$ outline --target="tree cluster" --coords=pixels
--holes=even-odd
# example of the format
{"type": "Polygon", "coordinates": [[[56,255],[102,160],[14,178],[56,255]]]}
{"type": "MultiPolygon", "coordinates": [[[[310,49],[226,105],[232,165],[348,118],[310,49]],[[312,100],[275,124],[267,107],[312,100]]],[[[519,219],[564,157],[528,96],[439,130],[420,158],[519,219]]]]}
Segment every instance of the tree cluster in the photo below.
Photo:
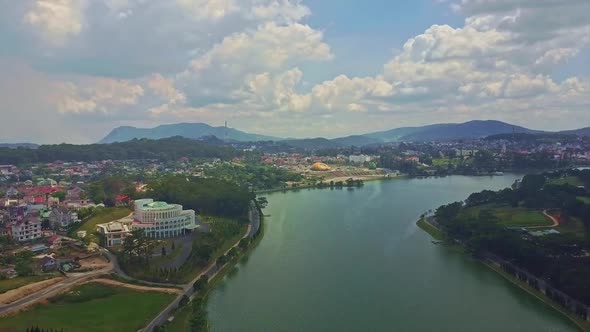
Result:
{"type": "Polygon", "coordinates": [[[105,160],[128,160],[139,159],[176,160],[182,157],[195,158],[219,158],[228,160],[241,154],[236,150],[230,147],[216,146],[181,137],[173,137],[156,140],[144,139],[136,139],[125,142],[106,144],[74,145],[72,144],[42,145],[35,149],[21,147],[14,149],[4,147],[0,149],[0,164],[13,164],[17,165],[24,164],[53,162],[57,160],[68,161],[83,161],[87,162],[105,160]]]}
{"type": "Polygon", "coordinates": [[[457,202],[439,207],[435,213],[435,219],[448,237],[464,245],[475,255],[492,253],[528,271],[537,277],[545,280],[551,285],[586,304],[590,304],[590,290],[587,286],[587,281],[590,277],[590,258],[585,254],[590,248],[590,226],[590,204],[585,204],[576,197],[590,197],[586,189],[568,185],[552,185],[549,179],[566,176],[576,176],[585,184],[590,178],[590,170],[581,171],[569,170],[559,172],[530,175],[525,176],[521,184],[513,189],[506,189],[499,191],[485,191],[470,195],[465,202],[457,202]],[[562,222],[567,222],[567,216],[575,217],[586,225],[586,231],[581,234],[562,234],[537,237],[501,226],[492,209],[481,208],[478,216],[461,213],[464,208],[483,205],[491,203],[506,204],[542,209],[552,208],[561,211],[562,222]]]}
{"type": "Polygon", "coordinates": [[[210,178],[190,178],[172,175],[163,177],[153,182],[148,185],[149,189],[145,196],[158,200],[177,203],[182,205],[186,208],[195,210],[200,214],[234,217],[242,217],[247,215],[250,202],[255,196],[254,194],[243,187],[227,181],[210,178]]]}

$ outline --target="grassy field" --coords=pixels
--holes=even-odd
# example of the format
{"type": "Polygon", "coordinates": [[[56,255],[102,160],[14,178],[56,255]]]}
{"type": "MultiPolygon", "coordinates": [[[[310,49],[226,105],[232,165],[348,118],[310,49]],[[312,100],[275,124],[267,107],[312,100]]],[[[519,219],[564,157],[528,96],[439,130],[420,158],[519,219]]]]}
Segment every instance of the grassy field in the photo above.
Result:
{"type": "Polygon", "coordinates": [[[582,239],[586,237],[585,229],[584,225],[582,221],[576,218],[572,217],[570,217],[568,221],[561,224],[555,228],[558,231],[563,234],[570,234],[582,239]]]}
{"type": "Polygon", "coordinates": [[[583,185],[579,178],[574,176],[570,176],[570,177],[561,178],[551,179],[547,182],[550,184],[560,185],[567,184],[574,186],[579,186],[583,185]]]}
{"type": "Polygon", "coordinates": [[[445,167],[449,165],[450,164],[453,166],[459,165],[461,163],[461,159],[459,158],[440,158],[436,159],[433,159],[432,162],[433,166],[445,167]]]}
{"type": "Polygon", "coordinates": [[[581,201],[586,204],[590,204],[590,197],[587,197],[579,196],[576,198],[580,201],[581,201]]]}
{"type": "Polygon", "coordinates": [[[175,295],[156,292],[141,292],[129,289],[94,283],[90,283],[75,288],[68,293],[50,299],[50,304],[40,304],[27,311],[16,316],[4,317],[0,320],[0,331],[25,331],[27,327],[38,326],[46,330],[51,328],[71,332],[125,331],[137,331],[142,328],[167,304],[172,301],[175,295]]]}
{"type": "Polygon", "coordinates": [[[552,222],[542,214],[542,212],[537,210],[524,208],[525,207],[512,207],[504,205],[491,205],[491,204],[473,207],[465,209],[462,213],[464,217],[470,217],[474,218],[477,217],[482,209],[491,209],[498,218],[499,219],[499,223],[508,227],[523,227],[546,226],[552,225],[552,222]]]}
{"type": "Polygon", "coordinates": [[[36,276],[18,277],[14,278],[5,280],[0,280],[0,294],[1,294],[13,289],[19,288],[26,285],[37,282],[55,277],[55,275],[51,275],[46,275],[36,276]]]}
{"type": "Polygon", "coordinates": [[[419,227],[427,233],[433,238],[436,240],[443,240],[444,236],[442,232],[428,223],[426,222],[425,218],[421,218],[417,223],[418,228],[419,227]]]}
{"type": "Polygon", "coordinates": [[[122,207],[118,207],[114,208],[104,208],[100,210],[93,216],[87,220],[83,222],[75,229],[70,232],[71,237],[76,237],[76,232],[83,230],[87,232],[86,238],[92,242],[99,243],[99,239],[96,233],[96,225],[116,220],[125,217],[131,213],[130,209],[122,207]]]}
{"type": "Polygon", "coordinates": [[[175,312],[173,321],[169,323],[164,326],[163,331],[168,332],[184,332],[190,330],[190,318],[192,311],[192,305],[188,305],[181,308],[175,312]]]}

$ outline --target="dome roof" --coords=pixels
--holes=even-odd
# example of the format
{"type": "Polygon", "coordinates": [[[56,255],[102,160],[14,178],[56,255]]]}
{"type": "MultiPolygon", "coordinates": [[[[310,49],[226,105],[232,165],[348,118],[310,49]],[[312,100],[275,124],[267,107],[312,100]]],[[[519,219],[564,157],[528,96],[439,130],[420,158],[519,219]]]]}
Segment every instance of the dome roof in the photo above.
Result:
{"type": "Polygon", "coordinates": [[[327,171],[331,169],[332,168],[324,163],[319,162],[315,162],[311,167],[312,170],[319,171],[327,171]]]}

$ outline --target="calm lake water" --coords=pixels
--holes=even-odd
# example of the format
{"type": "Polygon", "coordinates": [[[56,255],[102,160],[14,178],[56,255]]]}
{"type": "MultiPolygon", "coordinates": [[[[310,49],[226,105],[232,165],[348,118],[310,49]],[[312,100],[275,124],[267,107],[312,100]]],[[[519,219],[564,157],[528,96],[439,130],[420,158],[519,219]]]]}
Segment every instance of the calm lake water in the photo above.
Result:
{"type": "Polygon", "coordinates": [[[466,256],[439,245],[432,244],[430,236],[414,225],[420,214],[442,204],[465,199],[470,193],[487,189],[495,190],[507,187],[520,175],[507,175],[498,177],[455,177],[367,182],[363,188],[351,190],[328,189],[269,194],[264,238],[256,249],[232,271],[209,297],[208,309],[213,331],[429,331],[577,331],[574,325],[565,318],[484,266],[466,256]]]}

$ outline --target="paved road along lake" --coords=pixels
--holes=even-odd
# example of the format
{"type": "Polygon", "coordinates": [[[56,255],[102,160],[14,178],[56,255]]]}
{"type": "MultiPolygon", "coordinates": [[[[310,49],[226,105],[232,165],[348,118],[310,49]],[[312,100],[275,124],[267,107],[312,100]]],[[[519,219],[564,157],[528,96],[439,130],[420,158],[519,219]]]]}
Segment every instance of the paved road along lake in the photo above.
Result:
{"type": "Polygon", "coordinates": [[[495,331],[578,331],[573,324],[549,307],[508,282],[488,268],[464,255],[439,245],[432,244],[430,236],[414,225],[420,213],[443,204],[465,199],[470,193],[487,189],[496,190],[507,187],[520,175],[507,175],[495,177],[476,177],[454,176],[443,178],[415,179],[368,182],[364,187],[352,190],[344,189],[303,190],[296,192],[267,194],[269,205],[266,209],[265,234],[259,246],[229,274],[210,296],[208,304],[209,317],[214,332],[254,331],[258,332],[291,331],[495,331]]]}

